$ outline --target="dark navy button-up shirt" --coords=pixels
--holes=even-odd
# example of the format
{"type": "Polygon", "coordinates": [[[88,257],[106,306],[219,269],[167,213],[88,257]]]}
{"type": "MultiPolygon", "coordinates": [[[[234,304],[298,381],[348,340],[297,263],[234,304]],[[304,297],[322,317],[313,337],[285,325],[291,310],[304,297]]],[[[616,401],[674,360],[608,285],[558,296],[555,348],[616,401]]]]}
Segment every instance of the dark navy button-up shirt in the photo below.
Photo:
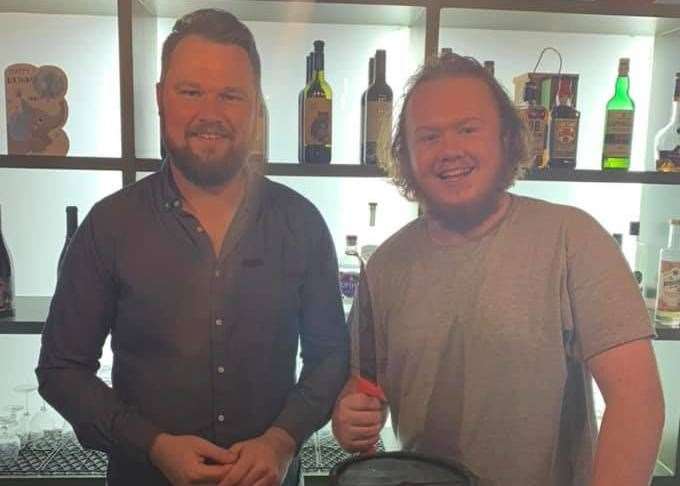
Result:
{"type": "Polygon", "coordinates": [[[72,423],[82,445],[109,453],[109,474],[123,481],[160,475],[148,462],[148,449],[158,432],[199,435],[223,447],[259,435],[272,425],[285,429],[299,445],[327,421],[336,397],[346,380],[348,365],[348,338],[338,288],[336,255],[327,227],[315,206],[294,191],[260,176],[249,175],[246,193],[225,238],[220,255],[215,255],[209,237],[195,217],[182,209],[182,199],[166,163],[161,171],[98,202],[82,223],[66,252],[44,332],[37,374],[42,396],[72,423]],[[113,357],[112,390],[95,376],[104,341],[110,333],[113,357]],[[294,376],[299,341],[303,365],[298,383],[294,376]]]}

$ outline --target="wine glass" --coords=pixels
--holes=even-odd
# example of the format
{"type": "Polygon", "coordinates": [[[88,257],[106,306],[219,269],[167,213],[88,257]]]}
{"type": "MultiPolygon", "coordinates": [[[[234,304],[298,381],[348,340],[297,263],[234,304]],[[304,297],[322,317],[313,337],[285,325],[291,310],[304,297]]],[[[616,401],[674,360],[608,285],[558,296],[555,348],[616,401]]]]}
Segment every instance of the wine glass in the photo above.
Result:
{"type": "Polygon", "coordinates": [[[40,408],[31,418],[29,426],[29,432],[31,440],[35,443],[45,438],[48,443],[58,439],[61,431],[58,425],[58,421],[52,408],[47,406],[46,402],[42,399],[42,404],[40,408]]]}
{"type": "Polygon", "coordinates": [[[35,392],[38,388],[37,384],[19,384],[13,388],[15,392],[24,394],[24,401],[23,414],[19,417],[17,429],[19,437],[24,445],[30,441],[30,426],[31,416],[29,406],[29,399],[28,401],[29,394],[35,392]]]}
{"type": "Polygon", "coordinates": [[[0,468],[5,469],[11,467],[17,460],[21,446],[21,439],[15,434],[16,420],[11,416],[0,416],[0,468]]]}

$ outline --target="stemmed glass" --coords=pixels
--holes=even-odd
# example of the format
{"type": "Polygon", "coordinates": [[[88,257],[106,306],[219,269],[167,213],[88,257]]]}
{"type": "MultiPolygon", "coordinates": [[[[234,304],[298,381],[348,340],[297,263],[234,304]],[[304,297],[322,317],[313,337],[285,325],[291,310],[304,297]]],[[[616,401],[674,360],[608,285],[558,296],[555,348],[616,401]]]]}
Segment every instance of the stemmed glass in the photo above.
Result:
{"type": "Polygon", "coordinates": [[[28,401],[29,394],[35,392],[38,388],[37,384],[22,384],[14,387],[13,389],[15,392],[24,394],[24,405],[23,409],[24,411],[18,421],[17,432],[21,440],[24,445],[30,441],[30,426],[31,416],[29,406],[29,399],[28,401]]]}
{"type": "Polygon", "coordinates": [[[0,416],[0,465],[3,469],[11,467],[17,460],[21,446],[21,439],[15,434],[16,425],[16,421],[14,417],[10,416],[0,416]]]}

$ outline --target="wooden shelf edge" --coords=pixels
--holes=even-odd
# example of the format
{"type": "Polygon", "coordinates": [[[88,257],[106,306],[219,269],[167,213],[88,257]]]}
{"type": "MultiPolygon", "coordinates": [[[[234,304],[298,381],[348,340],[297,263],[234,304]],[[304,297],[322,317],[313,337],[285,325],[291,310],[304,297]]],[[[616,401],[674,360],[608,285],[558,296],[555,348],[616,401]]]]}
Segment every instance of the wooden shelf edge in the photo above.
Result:
{"type": "Polygon", "coordinates": [[[122,170],[123,164],[123,158],[95,157],[86,157],[35,155],[0,155],[0,168],[35,169],[89,170],[122,170]]]}
{"type": "Polygon", "coordinates": [[[680,341],[680,328],[668,328],[656,327],[655,330],[657,334],[656,341],[680,341]]]}
{"type": "Polygon", "coordinates": [[[440,8],[464,8],[492,10],[505,10],[523,12],[534,12],[620,16],[671,18],[680,18],[680,6],[676,5],[655,3],[650,5],[628,5],[611,1],[588,1],[538,0],[440,0],[440,8]]]}
{"type": "Polygon", "coordinates": [[[586,170],[580,169],[573,170],[567,169],[531,169],[522,177],[517,180],[535,181],[578,182],[634,183],[643,184],[676,185],[680,184],[680,173],[659,172],[623,171],[586,170]]]}

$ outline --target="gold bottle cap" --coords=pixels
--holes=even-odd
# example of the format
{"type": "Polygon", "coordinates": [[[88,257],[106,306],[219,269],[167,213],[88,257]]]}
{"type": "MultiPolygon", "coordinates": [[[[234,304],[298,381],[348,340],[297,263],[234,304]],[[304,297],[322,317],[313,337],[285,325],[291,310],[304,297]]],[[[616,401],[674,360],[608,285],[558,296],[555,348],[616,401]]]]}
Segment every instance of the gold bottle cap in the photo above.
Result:
{"type": "Polygon", "coordinates": [[[669,220],[669,223],[672,225],[680,225],[680,218],[673,218],[669,220]]]}

